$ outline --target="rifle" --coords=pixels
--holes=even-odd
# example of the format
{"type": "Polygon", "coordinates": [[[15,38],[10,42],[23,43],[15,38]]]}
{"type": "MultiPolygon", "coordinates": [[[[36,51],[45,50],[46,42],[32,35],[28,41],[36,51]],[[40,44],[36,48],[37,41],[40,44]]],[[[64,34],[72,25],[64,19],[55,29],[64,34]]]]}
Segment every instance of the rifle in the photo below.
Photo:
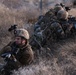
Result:
{"type": "MultiPolygon", "coordinates": [[[[45,38],[45,34],[46,30],[50,27],[51,22],[44,25],[47,25],[44,30],[42,30],[40,31],[41,35],[41,38],[38,37],[37,33],[34,33],[32,37],[33,37],[33,41],[35,41],[35,46],[36,44],[38,48],[42,48],[42,43],[45,38]]],[[[32,42],[30,43],[32,44],[32,42]]],[[[32,40],[31,39],[31,41],[32,41],[32,40]]],[[[32,46],[33,46],[34,45],[32,45],[32,46]]]]}
{"type": "Polygon", "coordinates": [[[6,52],[8,53],[4,53],[0,56],[3,58],[4,58],[4,59],[7,63],[12,60],[12,61],[16,62],[17,61],[13,53],[14,52],[6,52]]]}
{"type": "Polygon", "coordinates": [[[42,21],[44,17],[45,16],[41,15],[38,17],[38,22],[37,20],[36,24],[40,24],[42,21]]]}
{"type": "Polygon", "coordinates": [[[67,19],[69,19],[69,23],[72,23],[74,28],[76,29],[76,17],[72,17],[70,14],[70,17],[67,19]]]}

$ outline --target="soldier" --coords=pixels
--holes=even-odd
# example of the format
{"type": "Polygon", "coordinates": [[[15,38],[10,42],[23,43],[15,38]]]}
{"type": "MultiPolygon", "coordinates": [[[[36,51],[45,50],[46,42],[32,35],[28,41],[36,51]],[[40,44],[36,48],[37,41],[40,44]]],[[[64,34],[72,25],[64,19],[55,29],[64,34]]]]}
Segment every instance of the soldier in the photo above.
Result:
{"type": "Polygon", "coordinates": [[[34,28],[37,29],[38,27],[41,27],[42,30],[43,28],[47,26],[44,26],[44,25],[47,25],[47,23],[53,22],[51,22],[57,19],[57,16],[56,15],[57,15],[57,13],[59,10],[63,10],[63,7],[60,4],[56,4],[53,10],[52,8],[49,11],[45,13],[45,15],[40,17],[40,19],[38,20],[38,22],[36,23],[34,28]],[[43,23],[44,23],[44,24],[43,23]],[[44,26],[44,27],[43,26],[44,26]],[[42,27],[43,27],[43,28],[42,27]]]}
{"type": "Polygon", "coordinates": [[[58,40],[58,39],[62,39],[64,35],[64,32],[59,22],[58,21],[54,21],[53,23],[52,21],[50,28],[52,35],[50,36],[53,36],[53,39],[58,40]]]}
{"type": "Polygon", "coordinates": [[[16,32],[15,40],[12,42],[11,42],[1,50],[0,55],[4,53],[6,53],[11,52],[13,55],[13,57],[11,57],[16,59],[16,62],[11,62],[11,61],[4,66],[5,71],[6,75],[9,75],[9,71],[12,70],[17,69],[21,66],[25,66],[31,64],[32,60],[33,62],[34,56],[34,55],[30,45],[29,44],[29,34],[27,30],[23,29],[17,29],[16,32]]]}
{"type": "Polygon", "coordinates": [[[56,17],[59,10],[64,10],[62,6],[60,4],[56,4],[54,8],[55,13],[56,17]]]}
{"type": "Polygon", "coordinates": [[[56,4],[54,8],[55,9],[51,8],[48,12],[46,12],[44,19],[45,17],[45,22],[47,26],[47,23],[49,23],[53,21],[56,21],[57,19],[57,12],[60,10],[64,10],[62,6],[60,4],[56,4]]]}
{"type": "Polygon", "coordinates": [[[59,23],[57,22],[57,13],[59,10],[64,10],[63,7],[60,4],[57,4],[55,5],[54,9],[50,9],[50,11],[49,11],[45,14],[45,17],[47,17],[47,18],[49,21],[48,20],[45,27],[47,27],[46,31],[45,31],[46,33],[45,33],[45,36],[47,36],[46,38],[49,37],[50,35],[53,35],[53,38],[55,38],[57,36],[57,38],[59,37],[61,32],[58,32],[57,30],[55,30],[55,28],[61,29],[62,32],[62,28],[59,23]],[[53,33],[56,33],[56,36],[54,37],[53,33]],[[56,25],[56,23],[58,24],[56,25]],[[49,29],[50,27],[51,29],[49,29]],[[56,33],[57,31],[58,33],[56,33]],[[49,35],[47,33],[49,33],[49,35]],[[51,24],[50,23],[51,23],[51,24]],[[49,24],[50,24],[50,25],[49,24]],[[53,28],[54,28],[54,29],[53,28]],[[50,31],[51,30],[51,31],[50,31]],[[52,33],[51,33],[52,32],[52,33]],[[58,34],[58,35],[57,35],[58,34]]]}
{"type": "Polygon", "coordinates": [[[57,18],[56,14],[59,10],[63,10],[63,7],[59,4],[60,5],[56,5],[53,10],[52,8],[47,12],[46,13],[41,19],[41,21],[40,19],[38,23],[37,21],[37,23],[34,28],[35,28],[34,31],[34,33],[37,34],[35,35],[41,39],[38,40],[37,38],[38,41],[41,40],[39,41],[43,40],[43,39],[46,35],[48,39],[48,36],[52,35],[50,33],[49,35],[47,34],[50,30],[49,27],[51,24],[50,23],[57,20],[57,18]],[[43,30],[43,34],[42,32],[43,30]],[[50,25],[49,26],[49,24],[50,24],[50,25]]]}
{"type": "Polygon", "coordinates": [[[69,34],[70,31],[73,26],[73,24],[69,22],[68,16],[68,12],[65,10],[61,10],[57,13],[57,17],[63,29],[65,34],[69,34]]]}

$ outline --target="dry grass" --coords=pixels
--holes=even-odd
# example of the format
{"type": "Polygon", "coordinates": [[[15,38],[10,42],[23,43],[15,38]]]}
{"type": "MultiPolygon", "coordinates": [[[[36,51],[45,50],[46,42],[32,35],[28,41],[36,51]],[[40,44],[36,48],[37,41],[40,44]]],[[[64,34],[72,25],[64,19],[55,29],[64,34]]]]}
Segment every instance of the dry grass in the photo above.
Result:
{"type": "Polygon", "coordinates": [[[51,58],[50,56],[48,60],[47,57],[43,58],[38,58],[37,63],[35,63],[29,66],[21,68],[17,71],[16,72],[15,70],[13,75],[76,75],[76,40],[71,40],[73,41],[69,40],[66,42],[65,40],[65,43],[61,44],[60,43],[58,48],[55,49],[58,50],[58,54],[55,56],[54,54],[51,58]]]}
{"type": "MultiPolygon", "coordinates": [[[[0,47],[1,45],[0,50],[6,43],[7,41],[8,43],[8,38],[10,38],[10,33],[9,35],[8,29],[11,25],[16,24],[19,26],[17,27],[23,27],[27,29],[29,29],[30,29],[31,25],[30,27],[30,23],[35,23],[36,20],[38,16],[39,15],[38,10],[33,9],[33,7],[31,10],[31,7],[26,8],[28,7],[22,7],[19,9],[10,9],[5,6],[6,5],[0,4],[0,47]],[[28,24],[27,25],[27,23],[28,23],[28,24]],[[3,38],[4,38],[4,39],[3,40],[3,38]]],[[[28,30],[28,31],[29,31],[30,30],[28,30]]],[[[10,41],[10,40],[9,39],[9,41],[10,41]]]]}
{"type": "MultiPolygon", "coordinates": [[[[50,54],[52,54],[47,60],[47,56],[46,58],[43,54],[42,56],[45,58],[42,58],[38,57],[37,61],[32,64],[32,65],[22,68],[19,69],[19,71],[15,71],[14,74],[15,75],[76,75],[76,41],[74,40],[72,41],[67,42],[69,41],[67,41],[63,44],[57,43],[57,45],[55,49],[56,53],[56,55],[52,53],[50,54]]],[[[24,8],[26,7],[22,7],[19,9],[10,9],[5,6],[1,4],[0,5],[0,49],[4,46],[9,42],[11,38],[9,32],[8,34],[8,29],[11,25],[16,24],[18,24],[19,27],[23,27],[27,29],[29,29],[27,30],[31,33],[29,34],[33,34],[31,32],[32,30],[30,29],[34,26],[33,25],[29,23],[34,23],[34,22],[38,16],[39,14],[39,12],[37,8],[35,11],[35,8],[28,7],[24,8]]],[[[75,10],[75,9],[73,9],[70,11],[74,16],[76,11],[75,10]]],[[[15,2],[15,0],[11,0],[14,2],[15,2]]],[[[40,54],[39,56],[41,56],[40,54]]]]}

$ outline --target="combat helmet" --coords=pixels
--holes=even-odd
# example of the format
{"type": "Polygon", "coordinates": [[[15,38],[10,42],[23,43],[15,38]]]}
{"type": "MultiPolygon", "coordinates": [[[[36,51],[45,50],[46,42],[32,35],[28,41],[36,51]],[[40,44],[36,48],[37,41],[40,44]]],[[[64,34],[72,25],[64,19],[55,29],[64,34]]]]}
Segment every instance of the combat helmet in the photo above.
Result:
{"type": "Polygon", "coordinates": [[[60,5],[55,5],[55,6],[54,8],[56,15],[59,10],[64,10],[62,6],[60,5]]]}
{"type": "Polygon", "coordinates": [[[58,10],[57,17],[58,19],[62,19],[66,20],[68,17],[68,12],[64,10],[60,10],[59,12],[58,10]]]}
{"type": "Polygon", "coordinates": [[[27,30],[25,29],[17,29],[16,32],[16,36],[20,36],[26,39],[27,41],[29,38],[29,34],[27,30]]]}

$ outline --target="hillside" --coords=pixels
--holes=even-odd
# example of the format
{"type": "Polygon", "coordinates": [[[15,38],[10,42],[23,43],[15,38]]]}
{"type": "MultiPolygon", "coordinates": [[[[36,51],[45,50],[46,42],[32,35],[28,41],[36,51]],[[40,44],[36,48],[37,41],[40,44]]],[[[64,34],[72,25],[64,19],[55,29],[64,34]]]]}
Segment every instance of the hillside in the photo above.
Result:
{"type": "MultiPolygon", "coordinates": [[[[41,54],[38,54],[38,58],[29,66],[22,68],[19,69],[19,71],[15,71],[13,75],[76,75],[76,37],[74,38],[69,39],[65,40],[61,41],[63,42],[54,43],[54,47],[50,48],[52,49],[47,48],[43,48],[41,54]]],[[[33,32],[33,28],[34,24],[37,20],[37,18],[40,14],[39,8],[38,5],[38,0],[28,0],[30,1],[26,0],[0,0],[0,49],[2,49],[11,39],[12,35],[8,32],[8,28],[12,25],[14,24],[18,24],[18,27],[21,28],[21,27],[27,29],[29,32],[31,36],[33,32]]],[[[74,8],[69,11],[70,16],[71,15],[76,16],[76,8],[74,8]]],[[[47,8],[46,6],[45,9],[43,9],[44,14],[53,4],[49,4],[47,8]]],[[[57,2],[55,3],[59,2],[63,2],[63,0],[51,0],[52,1],[57,2]]],[[[44,2],[46,4],[45,2],[50,1],[50,0],[44,0],[44,2]]],[[[69,0],[64,0],[67,1],[71,1],[69,0]]],[[[39,51],[38,49],[37,51],[39,51]]]]}

